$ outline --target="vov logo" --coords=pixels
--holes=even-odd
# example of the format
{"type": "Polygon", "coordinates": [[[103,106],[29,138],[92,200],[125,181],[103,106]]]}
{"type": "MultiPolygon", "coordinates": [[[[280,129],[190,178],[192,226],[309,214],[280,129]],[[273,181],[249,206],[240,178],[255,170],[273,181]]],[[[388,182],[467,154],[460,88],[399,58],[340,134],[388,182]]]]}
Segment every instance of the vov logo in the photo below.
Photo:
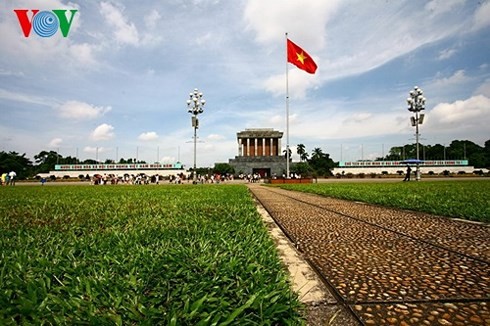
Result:
{"type": "Polygon", "coordinates": [[[68,36],[74,17],[78,10],[65,10],[58,9],[50,11],[40,11],[37,9],[30,10],[32,14],[29,20],[28,14],[29,10],[25,9],[17,9],[13,11],[16,13],[20,26],[25,37],[29,37],[32,29],[33,29],[36,34],[41,37],[52,37],[59,29],[64,37],[68,36]],[[71,17],[68,19],[66,15],[67,11],[71,12],[71,17]]]}

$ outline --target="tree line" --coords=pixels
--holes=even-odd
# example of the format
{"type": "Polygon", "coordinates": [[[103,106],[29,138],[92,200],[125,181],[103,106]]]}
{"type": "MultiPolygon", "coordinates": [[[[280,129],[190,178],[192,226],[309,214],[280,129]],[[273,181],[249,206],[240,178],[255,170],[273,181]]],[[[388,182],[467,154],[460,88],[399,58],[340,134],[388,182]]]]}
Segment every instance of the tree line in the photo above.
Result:
{"type": "MultiPolygon", "coordinates": [[[[448,147],[440,144],[432,145],[426,145],[419,143],[419,158],[422,160],[468,160],[468,165],[477,168],[490,168],[490,140],[485,141],[484,148],[469,140],[453,140],[448,147]]],[[[292,165],[292,171],[304,175],[310,175],[327,176],[332,175],[332,169],[339,164],[331,159],[329,154],[323,152],[321,148],[314,148],[310,157],[304,144],[297,144],[297,153],[300,158],[300,162],[292,165]]],[[[376,158],[375,161],[398,161],[417,157],[416,152],[416,144],[408,144],[401,146],[396,146],[391,148],[386,156],[376,158]]]]}
{"type": "MultiPolygon", "coordinates": [[[[14,151],[8,152],[0,151],[0,173],[15,171],[19,179],[24,179],[35,176],[39,173],[47,173],[53,170],[56,164],[97,164],[101,162],[91,159],[80,161],[75,157],[69,156],[65,157],[54,151],[43,151],[34,156],[34,162],[27,158],[25,153],[21,155],[14,151]]],[[[466,140],[453,140],[448,147],[440,144],[432,145],[419,144],[419,158],[423,160],[468,160],[468,164],[477,168],[490,168],[490,140],[486,140],[483,147],[473,142],[466,140]]],[[[297,144],[297,153],[300,158],[300,162],[296,162],[291,165],[291,171],[300,175],[325,176],[332,175],[332,170],[339,164],[331,159],[329,154],[317,147],[308,153],[304,144],[297,144]]],[[[386,156],[376,158],[377,161],[388,160],[402,160],[416,157],[416,144],[407,144],[405,145],[392,147],[386,156]]],[[[117,162],[108,159],[102,163],[108,164],[134,164],[138,163],[146,164],[146,162],[132,158],[126,159],[122,158],[117,162]]],[[[216,163],[213,173],[235,173],[227,163],[216,163]]],[[[208,168],[202,168],[202,172],[209,171],[208,168]]],[[[291,161],[291,149],[289,155],[291,161]]]]}
{"type": "MultiPolygon", "coordinates": [[[[101,163],[92,159],[88,159],[81,161],[75,157],[69,156],[65,157],[54,151],[42,151],[34,156],[34,162],[27,158],[25,153],[21,155],[14,151],[8,152],[2,151],[0,154],[0,173],[15,171],[19,179],[24,179],[35,176],[40,173],[48,173],[53,170],[57,164],[97,164],[101,163]]],[[[146,164],[146,162],[134,158],[126,159],[122,158],[116,163],[123,164],[138,164],[136,163],[146,164]]],[[[114,160],[108,159],[102,163],[107,164],[116,164],[114,160]]]]}

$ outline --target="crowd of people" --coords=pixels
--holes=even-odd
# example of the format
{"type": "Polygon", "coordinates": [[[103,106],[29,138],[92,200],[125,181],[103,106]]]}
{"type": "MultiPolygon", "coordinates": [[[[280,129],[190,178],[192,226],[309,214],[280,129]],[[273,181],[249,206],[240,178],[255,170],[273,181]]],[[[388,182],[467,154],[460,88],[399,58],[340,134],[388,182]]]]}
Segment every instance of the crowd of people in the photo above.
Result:
{"type": "MultiPolygon", "coordinates": [[[[160,182],[167,181],[172,184],[178,184],[189,183],[194,181],[192,173],[188,174],[182,173],[165,177],[157,174],[150,176],[143,173],[138,174],[125,174],[122,176],[111,174],[96,174],[90,178],[88,175],[86,179],[90,179],[91,184],[95,185],[120,184],[144,185],[151,184],[160,184],[160,182]]],[[[205,184],[210,183],[218,183],[233,180],[233,175],[209,174],[198,175],[196,179],[197,183],[205,184]]]]}
{"type": "Polygon", "coordinates": [[[245,180],[250,183],[256,183],[260,181],[261,177],[262,176],[258,173],[255,173],[251,174],[239,174],[239,179],[245,180]]]}
{"type": "Polygon", "coordinates": [[[6,173],[6,172],[1,174],[1,185],[4,186],[15,186],[16,179],[17,175],[15,171],[13,171],[6,173]]]}

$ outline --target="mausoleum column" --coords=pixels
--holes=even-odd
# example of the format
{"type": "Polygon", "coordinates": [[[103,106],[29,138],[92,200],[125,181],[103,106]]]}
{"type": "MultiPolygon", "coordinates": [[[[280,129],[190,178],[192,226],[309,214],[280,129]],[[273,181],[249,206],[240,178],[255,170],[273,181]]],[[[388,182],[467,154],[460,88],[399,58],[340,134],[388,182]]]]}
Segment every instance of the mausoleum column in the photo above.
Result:
{"type": "Polygon", "coordinates": [[[250,156],[250,138],[247,138],[246,147],[247,147],[246,152],[246,156],[250,156]]]}

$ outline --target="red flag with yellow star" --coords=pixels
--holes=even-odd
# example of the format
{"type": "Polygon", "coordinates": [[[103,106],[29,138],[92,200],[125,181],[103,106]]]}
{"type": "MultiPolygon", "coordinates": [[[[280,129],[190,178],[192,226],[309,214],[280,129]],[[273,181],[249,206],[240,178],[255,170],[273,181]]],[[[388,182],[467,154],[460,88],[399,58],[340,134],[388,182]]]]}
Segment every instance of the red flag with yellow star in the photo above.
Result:
{"type": "Polygon", "coordinates": [[[299,68],[311,74],[314,74],[317,68],[316,64],[309,54],[304,51],[304,50],[288,39],[287,40],[287,61],[295,65],[299,68]]]}

